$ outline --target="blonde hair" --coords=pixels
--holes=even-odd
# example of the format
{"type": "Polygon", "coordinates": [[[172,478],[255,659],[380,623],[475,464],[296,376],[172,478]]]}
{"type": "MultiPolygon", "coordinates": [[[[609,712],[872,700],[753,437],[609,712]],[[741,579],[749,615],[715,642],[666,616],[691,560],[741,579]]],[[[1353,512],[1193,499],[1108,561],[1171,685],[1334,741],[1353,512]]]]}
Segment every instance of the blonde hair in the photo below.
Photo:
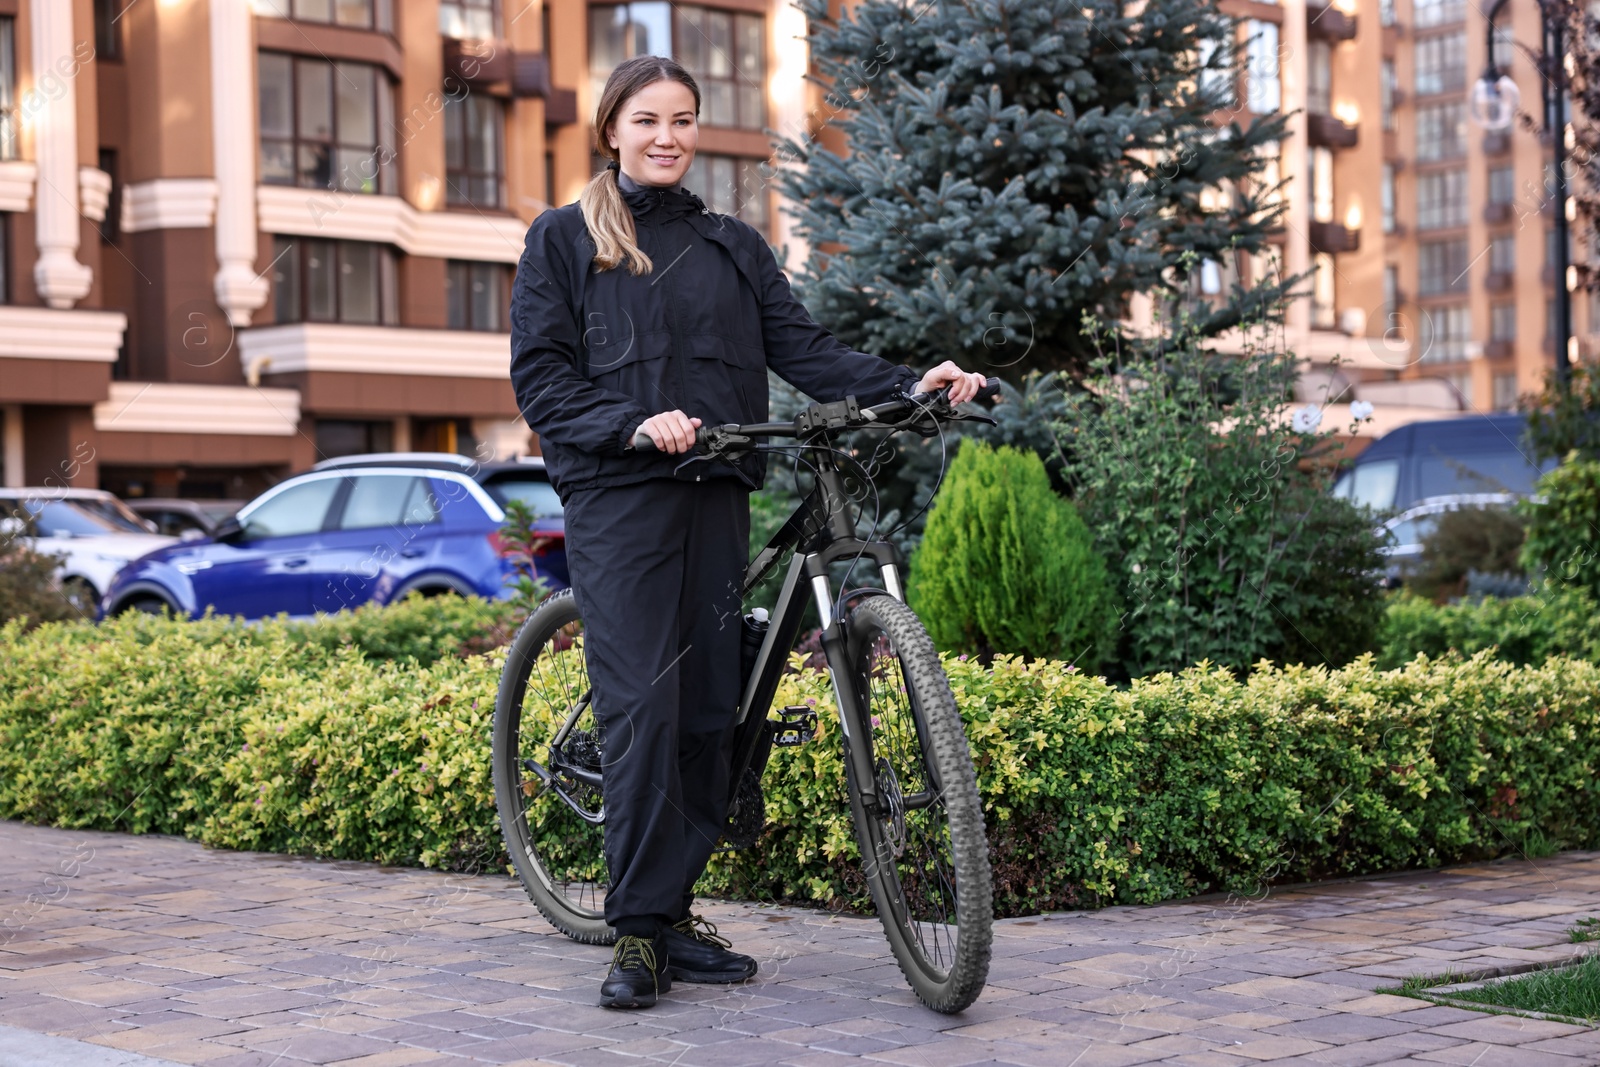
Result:
{"type": "Polygon", "coordinates": [[[608,78],[598,104],[594,126],[597,152],[611,162],[591,179],[580,194],[579,202],[586,225],[596,247],[593,262],[599,270],[609,270],[625,263],[633,275],[649,273],[653,268],[651,260],[638,246],[632,213],[623,198],[619,184],[620,162],[618,151],[610,146],[608,135],[623,104],[649,85],[665,80],[676,81],[686,86],[694,96],[696,115],[700,110],[701,98],[697,83],[685,69],[671,59],[646,55],[632,58],[617,66],[608,78]]]}

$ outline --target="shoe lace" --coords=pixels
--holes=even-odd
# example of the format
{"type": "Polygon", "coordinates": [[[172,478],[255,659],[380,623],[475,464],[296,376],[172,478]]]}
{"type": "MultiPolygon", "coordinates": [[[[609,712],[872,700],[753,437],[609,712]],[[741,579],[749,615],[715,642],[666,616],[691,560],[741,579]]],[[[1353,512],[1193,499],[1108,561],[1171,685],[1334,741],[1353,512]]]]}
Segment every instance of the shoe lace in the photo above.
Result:
{"type": "Polygon", "coordinates": [[[676,923],[673,928],[703,943],[713,944],[725,949],[731,948],[732,941],[719,935],[716,926],[698,915],[691,914],[689,917],[676,923]]]}
{"type": "Polygon", "coordinates": [[[653,941],[644,937],[630,935],[619,938],[616,943],[614,954],[614,966],[621,971],[635,967],[642,967],[652,972],[657,969],[653,941]]]}

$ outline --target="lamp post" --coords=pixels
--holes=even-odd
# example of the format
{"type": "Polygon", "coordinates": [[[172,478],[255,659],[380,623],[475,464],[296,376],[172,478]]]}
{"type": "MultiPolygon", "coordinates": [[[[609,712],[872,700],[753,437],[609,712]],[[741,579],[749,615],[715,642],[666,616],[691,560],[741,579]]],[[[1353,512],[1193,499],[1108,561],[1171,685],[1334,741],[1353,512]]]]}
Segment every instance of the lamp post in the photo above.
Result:
{"type": "MultiPolygon", "coordinates": [[[[1556,303],[1555,307],[1556,375],[1559,388],[1565,392],[1570,386],[1571,299],[1568,287],[1569,255],[1565,132],[1567,123],[1565,91],[1565,22],[1558,11],[1553,18],[1545,0],[1540,0],[1542,43],[1542,88],[1543,122],[1554,143],[1554,235],[1556,247],[1556,303]]],[[[1475,122],[1487,131],[1501,131],[1511,127],[1520,98],[1515,84],[1498,66],[1495,60],[1495,22],[1507,0],[1496,0],[1486,14],[1486,68],[1473,90],[1471,111],[1475,122]]]]}

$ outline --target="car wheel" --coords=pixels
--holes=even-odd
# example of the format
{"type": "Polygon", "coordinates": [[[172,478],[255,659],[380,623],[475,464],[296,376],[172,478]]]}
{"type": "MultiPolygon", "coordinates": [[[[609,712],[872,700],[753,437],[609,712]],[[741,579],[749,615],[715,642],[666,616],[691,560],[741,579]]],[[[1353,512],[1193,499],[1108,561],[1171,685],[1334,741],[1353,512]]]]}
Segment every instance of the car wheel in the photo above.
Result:
{"type": "Polygon", "coordinates": [[[64,580],[61,585],[61,593],[75,612],[82,618],[93,618],[100,595],[89,581],[81,577],[71,577],[64,580]]]}
{"type": "Polygon", "coordinates": [[[153,595],[136,597],[124,603],[119,609],[117,615],[132,612],[155,615],[169,613],[173,610],[168,603],[159,597],[153,595]]]}

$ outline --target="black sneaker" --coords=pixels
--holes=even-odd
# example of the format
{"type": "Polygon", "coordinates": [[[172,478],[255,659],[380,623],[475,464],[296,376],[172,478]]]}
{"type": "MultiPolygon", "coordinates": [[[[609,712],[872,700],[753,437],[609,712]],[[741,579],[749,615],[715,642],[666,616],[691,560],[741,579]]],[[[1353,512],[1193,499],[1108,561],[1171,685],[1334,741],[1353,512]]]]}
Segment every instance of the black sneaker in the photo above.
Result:
{"type": "Polygon", "coordinates": [[[757,961],[751,957],[730,951],[731,942],[717,934],[716,927],[698,916],[692,915],[673,926],[662,930],[658,941],[667,948],[670,955],[668,970],[672,977],[689,983],[728,984],[745,981],[757,973],[757,961]]]}
{"type": "Polygon", "coordinates": [[[658,935],[655,939],[633,936],[621,936],[615,945],[612,967],[601,987],[600,1004],[604,1007],[621,1009],[646,1008],[655,1005],[658,994],[670,991],[672,980],[668,967],[668,956],[664,938],[658,935]]]}

